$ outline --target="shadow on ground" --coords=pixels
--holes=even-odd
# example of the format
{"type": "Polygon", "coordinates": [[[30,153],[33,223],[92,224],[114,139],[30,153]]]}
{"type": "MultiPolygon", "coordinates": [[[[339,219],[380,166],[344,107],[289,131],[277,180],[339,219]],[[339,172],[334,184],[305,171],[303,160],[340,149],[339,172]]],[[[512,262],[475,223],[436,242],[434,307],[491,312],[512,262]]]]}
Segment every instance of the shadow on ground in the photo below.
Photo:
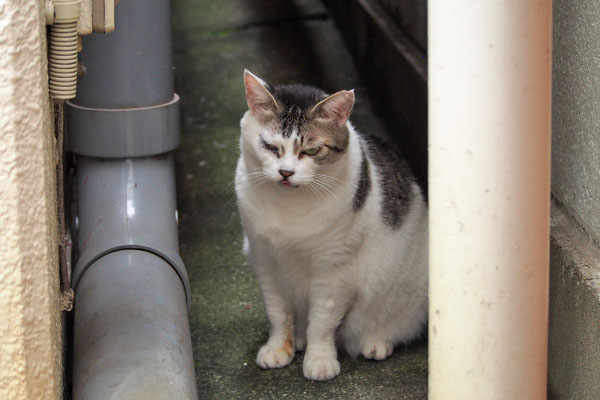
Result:
{"type": "Polygon", "coordinates": [[[203,399],[339,398],[424,399],[427,392],[427,345],[425,341],[397,348],[394,355],[383,363],[340,355],[342,374],[330,382],[309,382],[302,377],[302,353],[285,369],[263,371],[255,365],[256,352],[268,336],[268,327],[253,274],[241,253],[242,236],[233,188],[233,179],[238,153],[239,120],[246,109],[242,77],[243,69],[247,68],[274,84],[295,82],[313,84],[331,92],[343,89],[356,88],[357,101],[352,120],[359,129],[376,133],[385,130],[370,108],[365,89],[359,81],[351,60],[325,8],[316,0],[277,1],[273,0],[173,0],[174,59],[177,91],[181,97],[183,142],[176,155],[181,254],[189,272],[192,291],[191,330],[199,396],[203,399]]]}

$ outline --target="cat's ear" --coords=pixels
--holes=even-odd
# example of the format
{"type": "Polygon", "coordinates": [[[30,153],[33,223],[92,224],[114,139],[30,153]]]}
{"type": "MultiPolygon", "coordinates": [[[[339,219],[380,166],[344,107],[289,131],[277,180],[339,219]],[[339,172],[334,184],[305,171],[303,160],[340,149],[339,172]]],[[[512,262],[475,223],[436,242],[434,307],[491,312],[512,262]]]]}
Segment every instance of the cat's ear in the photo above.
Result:
{"type": "Polygon", "coordinates": [[[348,90],[350,91],[342,90],[324,99],[315,105],[310,114],[316,118],[331,120],[338,127],[342,127],[348,120],[352,111],[355,100],[354,90],[348,90]]]}
{"type": "Polygon", "coordinates": [[[244,71],[244,80],[247,103],[251,112],[257,116],[265,116],[272,115],[277,108],[277,103],[268,89],[267,90],[268,84],[258,77],[246,69],[244,71]]]}

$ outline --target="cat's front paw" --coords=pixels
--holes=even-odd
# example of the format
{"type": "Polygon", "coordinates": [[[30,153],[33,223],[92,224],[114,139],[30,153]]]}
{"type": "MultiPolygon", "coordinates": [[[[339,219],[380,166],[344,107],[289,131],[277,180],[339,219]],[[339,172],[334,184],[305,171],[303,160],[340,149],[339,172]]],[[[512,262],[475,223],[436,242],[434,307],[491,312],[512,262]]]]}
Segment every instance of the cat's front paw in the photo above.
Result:
{"type": "Polygon", "coordinates": [[[363,345],[361,353],[366,359],[383,360],[390,356],[393,352],[393,347],[390,343],[378,340],[374,340],[372,341],[368,341],[363,345]]]}
{"type": "Polygon", "coordinates": [[[319,356],[305,356],[303,364],[303,372],[306,379],[322,381],[331,379],[337,376],[340,372],[340,365],[338,361],[335,357],[319,356]]]}
{"type": "Polygon", "coordinates": [[[259,350],[256,361],[259,367],[264,369],[275,368],[281,368],[286,366],[292,361],[294,357],[294,353],[285,347],[274,347],[270,345],[266,344],[259,350]]]}

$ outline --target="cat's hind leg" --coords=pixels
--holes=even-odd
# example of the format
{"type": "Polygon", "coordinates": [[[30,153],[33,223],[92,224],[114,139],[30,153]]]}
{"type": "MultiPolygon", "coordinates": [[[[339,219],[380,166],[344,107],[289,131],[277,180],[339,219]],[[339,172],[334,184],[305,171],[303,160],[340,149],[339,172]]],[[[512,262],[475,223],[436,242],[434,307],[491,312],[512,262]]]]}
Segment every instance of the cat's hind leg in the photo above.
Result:
{"type": "Polygon", "coordinates": [[[392,355],[394,347],[393,343],[389,341],[376,338],[369,338],[364,340],[361,350],[361,354],[367,359],[372,359],[380,361],[385,359],[392,355]]]}
{"type": "Polygon", "coordinates": [[[340,328],[339,333],[340,341],[348,353],[354,357],[362,354],[366,359],[383,360],[392,355],[395,343],[393,339],[393,333],[385,330],[380,325],[378,319],[371,316],[359,306],[351,309],[346,316],[343,324],[340,328]]]}
{"type": "Polygon", "coordinates": [[[384,360],[393,354],[394,348],[398,343],[406,343],[419,336],[426,321],[426,303],[417,307],[410,303],[389,304],[386,297],[382,297],[382,301],[371,303],[365,303],[360,301],[348,312],[340,329],[340,335],[346,351],[353,356],[361,355],[367,359],[378,360],[384,360]]]}

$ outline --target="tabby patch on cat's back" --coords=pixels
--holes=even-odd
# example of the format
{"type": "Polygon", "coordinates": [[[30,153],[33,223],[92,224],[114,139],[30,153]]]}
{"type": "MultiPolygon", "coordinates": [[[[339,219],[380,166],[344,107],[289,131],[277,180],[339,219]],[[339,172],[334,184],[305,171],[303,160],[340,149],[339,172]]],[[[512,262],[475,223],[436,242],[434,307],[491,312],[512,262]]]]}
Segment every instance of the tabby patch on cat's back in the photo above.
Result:
{"type": "Polygon", "coordinates": [[[244,79],[248,110],[241,119],[240,156],[236,171],[235,186],[244,234],[244,250],[255,271],[271,329],[269,338],[257,354],[257,364],[262,368],[281,368],[293,361],[295,351],[304,351],[303,372],[306,379],[325,380],[335,377],[340,371],[336,350],[342,349],[354,356],[383,360],[391,355],[396,344],[408,342],[421,334],[427,318],[427,206],[409,168],[393,147],[372,136],[358,132],[349,121],[355,99],[354,90],[342,90],[330,95],[318,88],[297,84],[272,86],[246,69],[244,79]]]}

